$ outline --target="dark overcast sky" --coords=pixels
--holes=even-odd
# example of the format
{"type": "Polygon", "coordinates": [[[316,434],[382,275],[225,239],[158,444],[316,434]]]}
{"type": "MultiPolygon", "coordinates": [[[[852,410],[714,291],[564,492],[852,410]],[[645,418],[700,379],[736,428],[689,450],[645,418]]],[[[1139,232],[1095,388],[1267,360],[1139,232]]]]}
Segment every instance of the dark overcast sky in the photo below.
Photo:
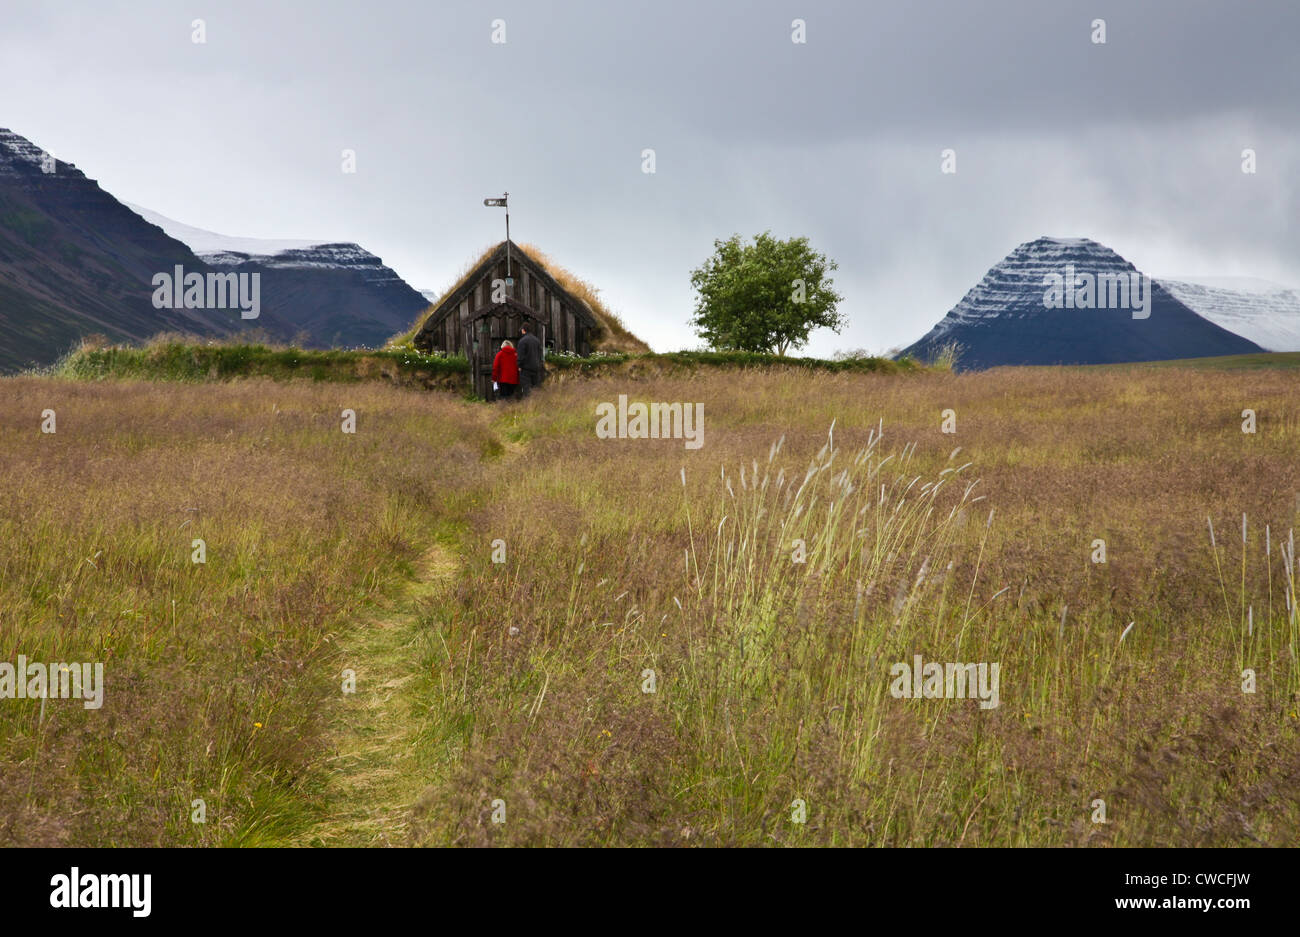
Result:
{"type": "Polygon", "coordinates": [[[836,2],[821,0],[723,2],[484,2],[136,0],[31,4],[0,0],[0,122],[83,170],[113,194],[187,223],[234,236],[357,240],[418,288],[444,288],[471,256],[503,235],[501,212],[482,207],[482,197],[510,190],[513,233],[595,283],[632,329],[660,349],[691,346],[689,270],[709,254],[714,239],[736,232],[807,236],[841,265],[835,277],[851,324],[841,336],[820,332],[808,351],[901,346],[920,336],[1015,245],[1041,235],[1095,238],[1154,275],[1257,276],[1300,288],[1300,4],[1292,0],[836,2]],[[957,174],[940,173],[940,151],[957,150],[957,174]],[[1257,174],[1241,173],[1241,150],[1257,150],[1257,174]],[[795,17],[807,21],[807,44],[790,42],[795,17]],[[641,150],[656,149],[656,174],[641,172],[641,150]],[[340,171],[344,148],[357,151],[357,174],[340,171]],[[194,18],[206,20],[207,43],[190,41],[194,18]],[[492,20],[506,20],[506,43],[491,43],[492,20]],[[1090,41],[1096,18],[1106,19],[1107,44],[1090,41]]]}

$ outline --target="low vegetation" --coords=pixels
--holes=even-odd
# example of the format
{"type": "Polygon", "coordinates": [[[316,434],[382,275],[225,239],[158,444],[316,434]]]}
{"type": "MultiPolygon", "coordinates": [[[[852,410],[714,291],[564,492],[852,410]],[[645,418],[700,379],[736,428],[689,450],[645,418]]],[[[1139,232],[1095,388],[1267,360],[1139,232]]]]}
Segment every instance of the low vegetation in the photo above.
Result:
{"type": "Polygon", "coordinates": [[[92,712],[68,701],[0,700],[0,837],[20,843],[205,844],[396,842],[435,845],[1291,845],[1300,833],[1300,642],[1295,599],[1300,416],[1289,371],[1154,368],[1004,369],[978,374],[843,367],[702,367],[694,357],[659,372],[655,356],[594,365],[586,380],[559,379],[525,402],[496,408],[379,383],[237,380],[198,385],[18,378],[0,381],[0,468],[8,481],[0,514],[1,657],[106,662],[105,706],[92,712]],[[688,451],[680,440],[597,439],[594,406],[618,398],[703,403],[704,447],[688,451]],[[912,660],[999,663],[999,701],[895,698],[891,667],[912,660]],[[394,777],[366,786],[382,752],[349,769],[346,762],[362,739],[392,739],[394,777]],[[364,813],[368,796],[389,824],[382,837],[339,819],[364,813]],[[424,566],[436,568],[437,588],[411,589],[424,566]],[[339,432],[343,407],[356,410],[357,434],[339,432]],[[58,413],[57,435],[39,432],[43,409],[58,413]],[[207,800],[207,824],[191,823],[194,798],[207,800]],[[357,694],[341,693],[341,672],[356,670],[357,694]],[[206,540],[207,564],[192,563],[193,539],[206,540]],[[1242,409],[1257,411],[1256,433],[1242,432],[1242,409]]]}
{"type": "Polygon", "coordinates": [[[453,389],[464,388],[470,367],[464,356],[430,355],[411,348],[372,350],[313,350],[264,344],[231,343],[163,336],[143,346],[109,344],[105,342],[87,341],[46,372],[56,376],[84,380],[116,378],[196,382],[248,377],[266,377],[278,380],[304,378],[316,381],[351,383],[367,380],[377,380],[410,387],[453,389]]]}
{"type": "MultiPolygon", "coordinates": [[[[265,376],[277,380],[303,378],[317,381],[351,383],[369,379],[403,386],[442,389],[469,394],[469,365],[464,356],[429,355],[405,344],[378,350],[307,350],[282,346],[223,343],[164,336],[144,346],[117,346],[95,341],[86,342],[45,373],[71,379],[94,380],[111,378],[194,382],[265,376]]],[[[635,377],[694,372],[703,369],[757,369],[784,368],[863,373],[908,373],[922,368],[910,359],[896,360],[865,355],[833,360],[788,357],[746,352],[682,352],[664,353],[596,353],[587,357],[556,353],[547,357],[547,370],[561,380],[571,376],[624,375],[635,377]]]]}
{"type": "MultiPolygon", "coordinates": [[[[1251,354],[1218,356],[1214,357],[1150,362],[1142,365],[1146,367],[1171,367],[1176,368],[1187,367],[1232,370],[1294,368],[1300,367],[1300,352],[1265,352],[1251,354]]],[[[1127,366],[1119,365],[1105,365],[1100,367],[1118,368],[1127,366]]]]}
{"type": "Polygon", "coordinates": [[[738,351],[680,351],[663,353],[627,354],[597,354],[585,357],[573,355],[553,354],[547,357],[547,370],[564,375],[570,373],[609,376],[620,374],[635,376],[650,374],[692,373],[711,369],[728,370],[747,369],[767,373],[789,368],[792,372],[815,371],[850,373],[909,373],[923,369],[909,358],[897,361],[873,356],[852,357],[832,360],[811,358],[783,357],[773,354],[738,351]]]}
{"type": "Polygon", "coordinates": [[[452,519],[495,441],[474,406],[444,395],[432,408],[429,395],[368,383],[345,386],[255,379],[208,385],[11,378],[0,381],[0,470],[6,478],[0,516],[0,662],[103,662],[106,687],[101,709],[87,709],[77,700],[0,700],[0,841],[13,845],[254,845],[288,841],[330,816],[332,805],[322,802],[331,744],[324,735],[329,701],[337,697],[341,669],[367,663],[339,660],[336,637],[389,590],[445,519],[452,519]],[[357,433],[343,434],[340,413],[345,406],[357,412],[357,433]],[[55,412],[54,434],[38,428],[45,410],[55,412]],[[205,823],[193,822],[196,799],[204,802],[205,823]]]}

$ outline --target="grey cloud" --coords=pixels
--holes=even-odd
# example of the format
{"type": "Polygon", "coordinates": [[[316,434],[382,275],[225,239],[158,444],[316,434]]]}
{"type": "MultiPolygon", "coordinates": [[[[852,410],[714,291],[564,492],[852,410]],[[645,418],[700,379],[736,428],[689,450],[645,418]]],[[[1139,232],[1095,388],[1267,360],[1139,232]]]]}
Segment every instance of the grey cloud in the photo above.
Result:
{"type": "Polygon", "coordinates": [[[1096,237],[1152,273],[1253,274],[1299,286],[1300,72],[1300,6],[1289,2],[846,2],[330,2],[305,3],[121,1],[15,6],[0,37],[1,122],[75,163],[117,195],[193,225],[237,235],[358,240],[418,287],[443,287],[480,248],[502,235],[500,214],[481,207],[482,196],[511,190],[513,233],[598,284],[633,329],[661,348],[691,345],[688,271],[730,232],[804,234],[841,263],[837,277],[852,324],[843,336],[819,335],[810,350],[903,345],[921,335],[995,262],[1022,241],[1044,234],[1096,237]],[[1242,176],[1238,156],[1244,145],[1259,150],[1259,174],[1242,176]],[[939,151],[958,150],[958,175],[939,174],[939,151]],[[208,45],[188,41],[193,17],[207,20],[208,45]],[[357,176],[338,171],[343,148],[358,151],[357,176]],[[790,43],[790,20],[807,20],[808,45],[790,43]],[[1107,19],[1107,45],[1090,43],[1090,23],[1107,19]],[[491,20],[506,19],[508,43],[490,43],[491,20]],[[640,172],[642,148],[656,148],[657,174],[640,172]]]}

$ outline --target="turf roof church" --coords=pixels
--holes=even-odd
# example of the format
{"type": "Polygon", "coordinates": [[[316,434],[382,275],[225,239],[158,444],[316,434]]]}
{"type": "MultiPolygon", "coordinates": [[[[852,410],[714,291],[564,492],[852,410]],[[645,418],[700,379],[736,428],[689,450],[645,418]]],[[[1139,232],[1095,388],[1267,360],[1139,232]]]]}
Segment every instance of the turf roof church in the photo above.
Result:
{"type": "Polygon", "coordinates": [[[433,308],[413,338],[415,346],[424,352],[464,353],[470,362],[475,393],[490,398],[492,359],[504,339],[517,342],[524,321],[543,342],[547,352],[562,351],[585,356],[591,354],[593,338],[600,333],[600,323],[585,302],[569,293],[537,262],[511,241],[503,241],[433,308]]]}

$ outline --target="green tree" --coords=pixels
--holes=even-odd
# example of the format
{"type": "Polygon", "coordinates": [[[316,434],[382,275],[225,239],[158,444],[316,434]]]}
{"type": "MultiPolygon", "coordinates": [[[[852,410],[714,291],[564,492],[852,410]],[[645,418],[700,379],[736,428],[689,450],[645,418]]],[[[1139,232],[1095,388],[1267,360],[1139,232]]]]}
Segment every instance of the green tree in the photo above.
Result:
{"type": "Polygon", "coordinates": [[[784,354],[805,344],[814,328],[824,327],[839,331],[846,321],[835,309],[842,297],[834,291],[829,275],[838,265],[810,247],[807,237],[778,240],[766,232],[756,236],[752,244],[743,243],[738,233],[725,241],[715,240],[715,253],[691,274],[691,282],[698,295],[691,326],[712,348],[784,354]]]}

